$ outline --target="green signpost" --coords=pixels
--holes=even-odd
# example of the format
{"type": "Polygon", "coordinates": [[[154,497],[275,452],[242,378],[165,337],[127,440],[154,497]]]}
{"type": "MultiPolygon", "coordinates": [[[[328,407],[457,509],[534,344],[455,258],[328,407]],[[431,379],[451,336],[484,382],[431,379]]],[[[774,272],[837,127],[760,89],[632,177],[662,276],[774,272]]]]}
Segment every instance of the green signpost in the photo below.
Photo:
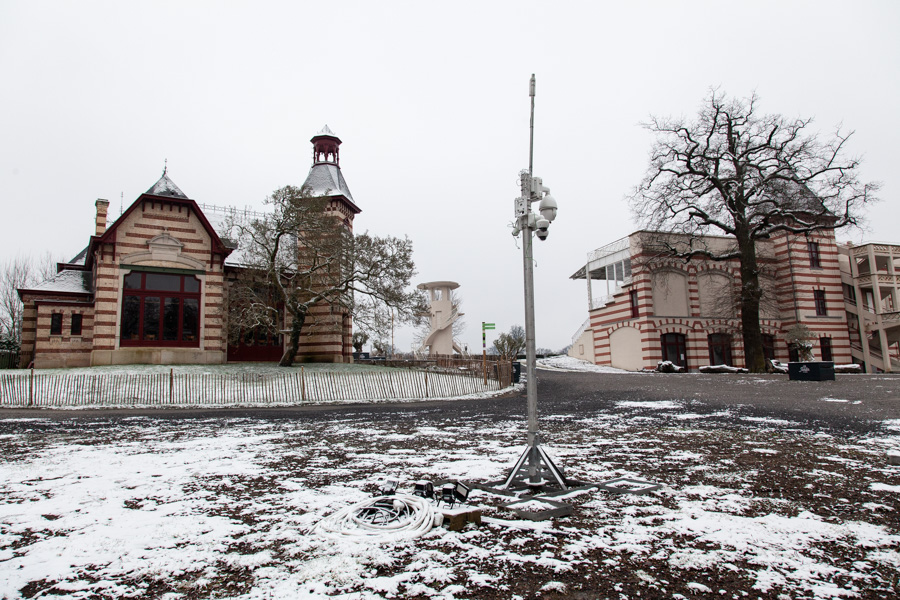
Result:
{"type": "Polygon", "coordinates": [[[495,323],[490,323],[482,322],[483,349],[483,373],[485,386],[487,381],[486,358],[486,330],[493,330],[496,328],[495,323]]]}

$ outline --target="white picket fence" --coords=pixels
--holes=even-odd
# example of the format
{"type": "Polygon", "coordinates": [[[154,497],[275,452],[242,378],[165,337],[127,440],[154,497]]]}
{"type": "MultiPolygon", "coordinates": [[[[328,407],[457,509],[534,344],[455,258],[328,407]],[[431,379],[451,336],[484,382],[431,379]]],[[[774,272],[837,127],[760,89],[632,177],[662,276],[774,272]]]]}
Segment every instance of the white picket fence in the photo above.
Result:
{"type": "Polygon", "coordinates": [[[302,369],[284,374],[197,374],[168,372],[147,374],[43,374],[33,371],[0,374],[0,407],[81,407],[160,406],[290,405],[358,401],[380,401],[459,397],[470,394],[500,390],[499,381],[477,374],[399,369],[393,370],[348,372],[306,371],[302,369]]]}

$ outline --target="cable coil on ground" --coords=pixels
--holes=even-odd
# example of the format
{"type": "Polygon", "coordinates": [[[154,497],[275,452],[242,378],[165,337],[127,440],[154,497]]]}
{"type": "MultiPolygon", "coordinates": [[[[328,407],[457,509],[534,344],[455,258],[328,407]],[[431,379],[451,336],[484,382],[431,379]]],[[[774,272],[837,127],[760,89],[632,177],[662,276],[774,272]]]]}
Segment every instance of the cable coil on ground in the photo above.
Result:
{"type": "Polygon", "coordinates": [[[378,496],[347,507],[321,520],[312,528],[311,532],[333,539],[350,539],[376,541],[393,541],[418,538],[430,531],[434,527],[440,525],[444,516],[435,511],[434,505],[428,500],[421,497],[399,493],[391,496],[378,496]]]}

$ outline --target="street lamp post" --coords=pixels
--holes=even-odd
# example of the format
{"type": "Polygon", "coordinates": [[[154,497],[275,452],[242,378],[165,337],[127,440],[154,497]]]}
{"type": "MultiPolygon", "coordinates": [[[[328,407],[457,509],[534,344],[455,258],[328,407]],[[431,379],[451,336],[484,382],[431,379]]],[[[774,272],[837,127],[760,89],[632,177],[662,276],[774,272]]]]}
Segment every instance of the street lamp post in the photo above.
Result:
{"type": "Polygon", "coordinates": [[[539,488],[550,483],[568,490],[564,475],[541,446],[537,415],[537,388],[534,305],[533,244],[533,233],[541,240],[547,239],[550,224],[557,215],[557,204],[540,178],[533,176],[533,151],[535,78],[532,74],[530,81],[531,115],[530,124],[529,169],[520,173],[520,196],[515,200],[513,236],[522,235],[524,277],[526,352],[527,437],[525,450],[514,465],[501,487],[505,488],[526,486],[530,488],[539,488]],[[539,201],[539,215],[533,212],[530,205],[539,201]]]}

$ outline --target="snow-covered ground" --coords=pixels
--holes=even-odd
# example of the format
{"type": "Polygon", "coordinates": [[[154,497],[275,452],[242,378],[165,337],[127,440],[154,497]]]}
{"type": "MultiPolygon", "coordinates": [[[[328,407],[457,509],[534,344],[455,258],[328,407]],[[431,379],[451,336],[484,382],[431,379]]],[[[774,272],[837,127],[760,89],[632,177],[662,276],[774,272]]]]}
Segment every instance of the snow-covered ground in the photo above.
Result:
{"type": "Polygon", "coordinates": [[[611,367],[596,365],[592,363],[571,357],[567,356],[555,356],[537,360],[537,367],[541,369],[557,371],[611,373],[627,374],[625,373],[636,373],[638,372],[628,371],[611,367]]]}
{"type": "Polygon", "coordinates": [[[895,594],[900,558],[897,514],[900,503],[900,468],[886,465],[885,452],[900,450],[900,424],[890,421],[878,436],[844,437],[796,429],[793,423],[759,420],[725,430],[697,413],[673,426],[668,418],[682,406],[676,401],[658,406],[622,402],[613,414],[547,415],[542,422],[548,444],[570,477],[594,483],[625,475],[665,484],[660,491],[641,497],[580,490],[562,499],[576,507],[573,516],[537,523],[521,520],[501,506],[511,499],[473,489],[469,504],[483,508],[486,523],[455,533],[439,527],[419,539],[384,543],[337,542],[311,531],[325,516],[370,496],[379,475],[396,475],[407,492],[418,479],[488,482],[500,478],[521,450],[523,422],[482,418],[451,419],[438,413],[409,413],[376,422],[355,412],[333,420],[222,418],[202,420],[155,419],[0,420],[0,598],[233,598],[246,599],[311,598],[563,598],[584,590],[588,597],[633,598],[888,598],[895,594]]]}

